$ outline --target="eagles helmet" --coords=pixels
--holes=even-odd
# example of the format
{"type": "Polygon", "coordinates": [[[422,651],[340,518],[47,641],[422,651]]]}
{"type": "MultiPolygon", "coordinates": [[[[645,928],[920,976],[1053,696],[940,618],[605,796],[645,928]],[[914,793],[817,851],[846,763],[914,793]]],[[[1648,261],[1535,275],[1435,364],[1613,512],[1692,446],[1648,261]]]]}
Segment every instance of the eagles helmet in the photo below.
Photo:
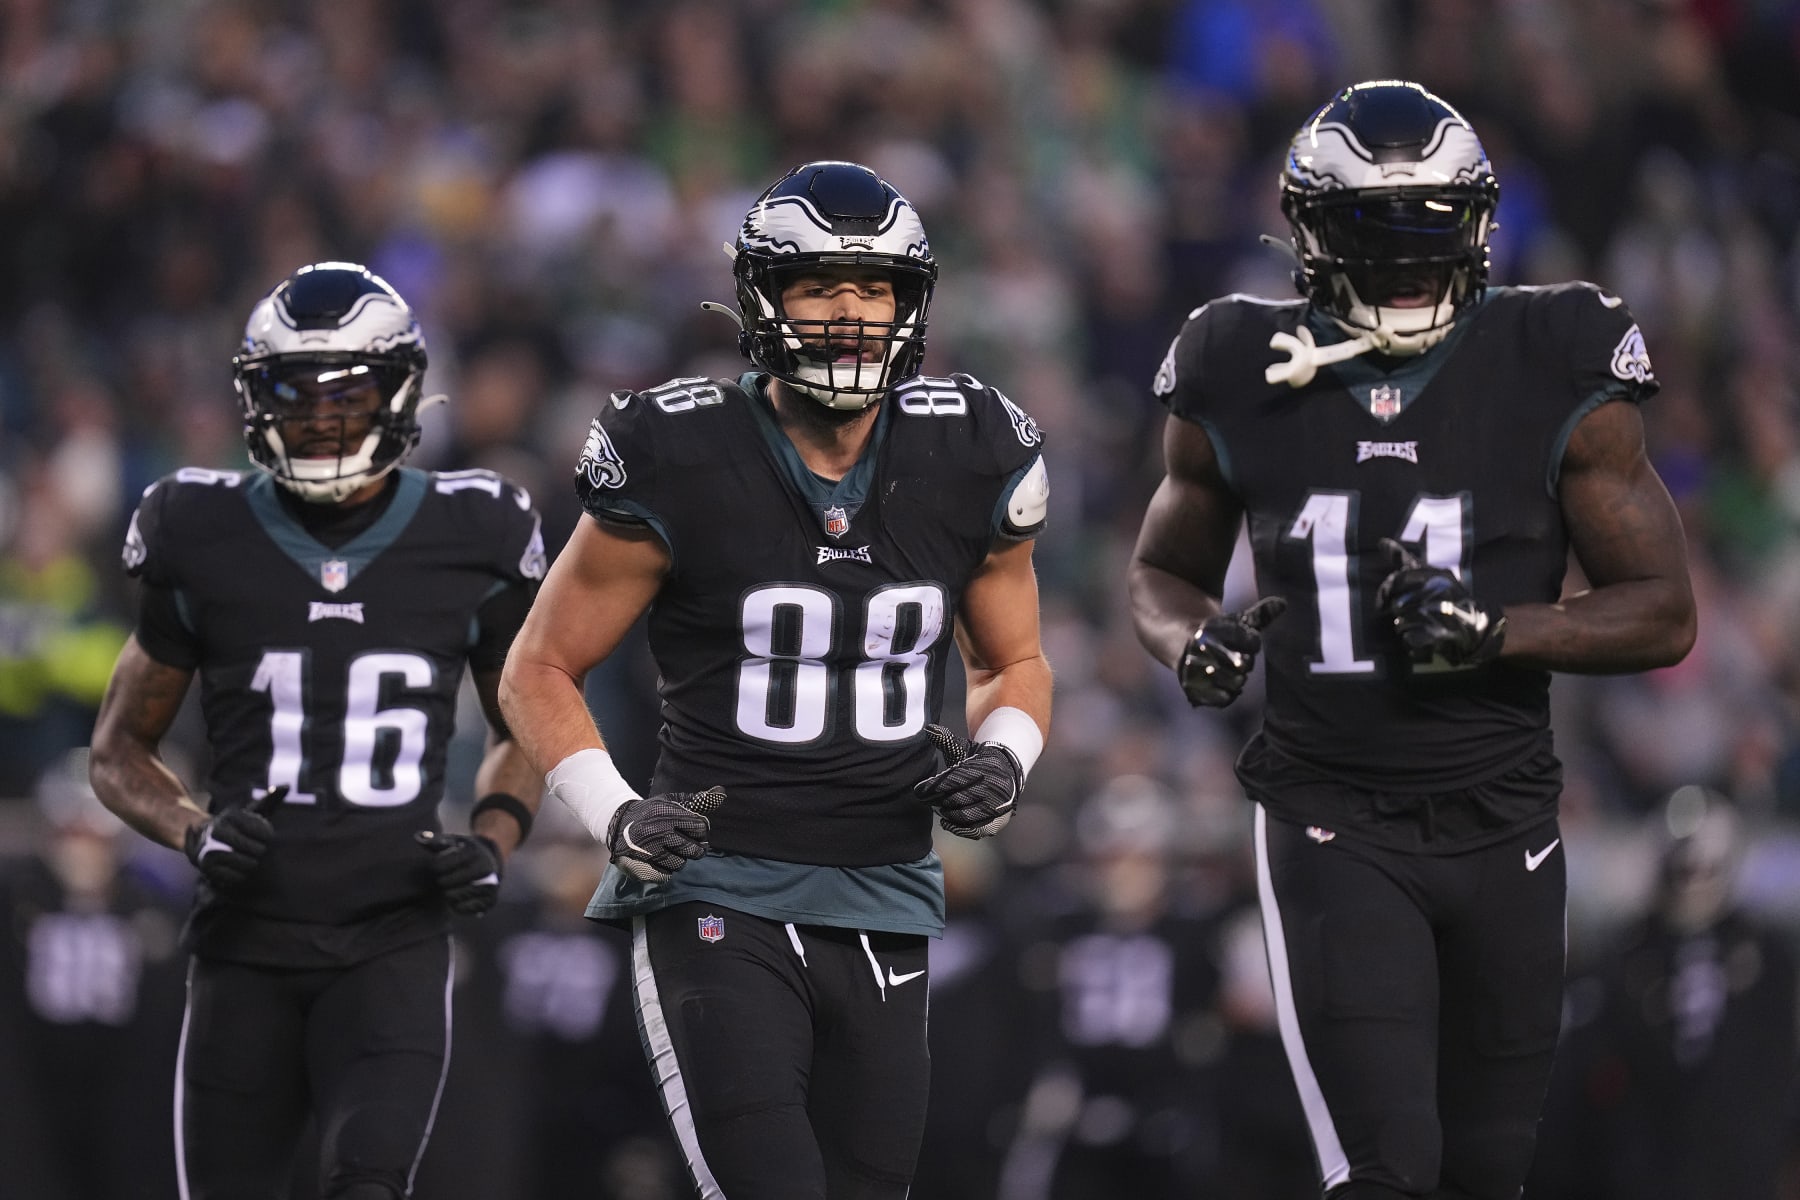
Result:
{"type": "Polygon", "coordinates": [[[918,212],[896,189],[865,166],[843,161],[818,161],[797,167],[765,191],[748,211],[735,244],[726,248],[733,258],[741,325],[740,348],[754,365],[832,409],[856,411],[868,408],[894,385],[919,371],[926,343],[927,315],[937,271],[918,212]],[[896,295],[894,322],[796,321],[782,312],[781,291],[797,273],[823,266],[877,267],[887,272],[896,295]],[[855,360],[839,361],[826,344],[827,327],[836,336],[853,330],[858,340],[855,360]]]}
{"type": "Polygon", "coordinates": [[[250,457],[282,486],[311,502],[340,502],[398,465],[418,442],[422,382],[427,363],[425,341],[411,309],[389,284],[360,264],[324,261],[301,268],[264,297],[251,312],[233,369],[250,457]],[[301,424],[320,435],[318,444],[287,444],[301,424]],[[367,419],[367,433],[356,439],[353,423],[367,419]]]}
{"type": "Polygon", "coordinates": [[[1499,187],[1474,128],[1453,108],[1418,83],[1385,80],[1359,83],[1340,92],[1309,119],[1292,140],[1281,179],[1282,208],[1289,221],[1299,264],[1295,284],[1313,305],[1376,350],[1393,355],[1418,355],[1443,339],[1458,317],[1482,299],[1489,271],[1489,244],[1499,187]]]}

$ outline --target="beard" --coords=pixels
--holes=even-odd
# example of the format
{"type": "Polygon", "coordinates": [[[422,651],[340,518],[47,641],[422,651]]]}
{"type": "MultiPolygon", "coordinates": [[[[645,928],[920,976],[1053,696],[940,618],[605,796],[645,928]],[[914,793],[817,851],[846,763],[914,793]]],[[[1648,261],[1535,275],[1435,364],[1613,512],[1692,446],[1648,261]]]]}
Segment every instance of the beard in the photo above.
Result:
{"type": "Polygon", "coordinates": [[[877,407],[880,397],[864,408],[851,410],[832,408],[790,385],[781,384],[783,397],[789,402],[783,405],[783,413],[796,424],[806,429],[823,434],[833,434],[855,423],[877,407]]]}

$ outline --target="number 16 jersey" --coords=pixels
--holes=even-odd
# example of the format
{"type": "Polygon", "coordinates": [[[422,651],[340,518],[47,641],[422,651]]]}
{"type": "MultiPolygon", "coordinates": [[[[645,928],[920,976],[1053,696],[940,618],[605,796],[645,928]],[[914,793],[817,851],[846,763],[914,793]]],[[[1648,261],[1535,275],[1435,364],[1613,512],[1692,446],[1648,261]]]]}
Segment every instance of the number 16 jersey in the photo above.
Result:
{"type": "Polygon", "coordinates": [[[133,517],[124,552],[126,571],[172,594],[180,628],[142,643],[169,666],[198,670],[211,762],[206,776],[212,812],[235,807],[280,785],[290,790],[272,815],[275,839],[248,883],[223,896],[202,883],[188,934],[200,957],[272,966],[317,967],[352,964],[447,928],[446,909],[414,833],[440,827],[438,815],[459,690],[467,662],[498,657],[546,563],[538,518],[525,491],[488,470],[435,474],[404,467],[394,473],[384,510],[364,530],[335,548],[321,543],[289,512],[268,475],[189,468],[151,485],[133,517]],[[511,600],[505,631],[482,628],[486,604],[511,600]]]}

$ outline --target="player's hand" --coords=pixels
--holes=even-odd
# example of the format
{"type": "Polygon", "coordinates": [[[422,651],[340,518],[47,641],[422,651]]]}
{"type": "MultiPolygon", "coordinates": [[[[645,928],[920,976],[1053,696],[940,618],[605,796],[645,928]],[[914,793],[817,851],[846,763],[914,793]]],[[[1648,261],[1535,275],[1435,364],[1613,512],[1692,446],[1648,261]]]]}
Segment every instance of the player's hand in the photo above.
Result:
{"type": "Polygon", "coordinates": [[[497,902],[503,871],[503,863],[497,847],[490,839],[479,835],[447,834],[426,830],[415,833],[415,841],[431,854],[430,865],[437,885],[454,912],[465,915],[483,914],[497,902]]]}
{"type": "Polygon", "coordinates": [[[188,829],[184,839],[184,851],[209,884],[223,891],[238,887],[252,875],[274,839],[275,831],[269,818],[290,789],[281,785],[239,807],[229,808],[188,829]]]}
{"type": "Polygon", "coordinates": [[[1280,596],[1267,596],[1242,612],[1218,614],[1202,624],[1189,641],[1177,666],[1177,678],[1191,705],[1223,708],[1233,702],[1242,692],[1262,645],[1261,632],[1284,612],[1288,602],[1280,596]]]}
{"type": "Polygon", "coordinates": [[[1383,539],[1380,546],[1389,559],[1391,570],[1379,586],[1376,596],[1377,609],[1387,616],[1416,663],[1437,657],[1455,666],[1480,665],[1497,656],[1504,641],[1506,620],[1499,608],[1478,601],[1454,572],[1425,563],[1403,544],[1393,539],[1383,539]]]}
{"type": "Polygon", "coordinates": [[[662,883],[689,861],[705,856],[710,830],[709,816],[725,801],[725,792],[716,786],[697,793],[673,792],[635,798],[620,806],[614,813],[608,827],[606,842],[613,861],[620,869],[643,883],[662,883]]]}
{"type": "Polygon", "coordinates": [[[915,793],[938,811],[940,827],[958,836],[974,840],[986,838],[998,833],[1011,820],[1023,781],[1022,767],[1011,750],[996,741],[973,744],[941,725],[929,724],[924,728],[927,736],[949,765],[916,785],[915,793]]]}

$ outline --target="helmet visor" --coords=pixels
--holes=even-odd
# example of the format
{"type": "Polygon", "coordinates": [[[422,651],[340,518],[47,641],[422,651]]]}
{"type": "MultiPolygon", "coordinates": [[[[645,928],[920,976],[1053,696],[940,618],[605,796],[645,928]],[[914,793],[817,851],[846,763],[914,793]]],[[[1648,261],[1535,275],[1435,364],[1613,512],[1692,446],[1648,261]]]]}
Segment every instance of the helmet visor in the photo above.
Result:
{"type": "Polygon", "coordinates": [[[367,436],[382,422],[392,398],[405,384],[410,372],[404,365],[362,361],[280,358],[244,366],[239,373],[258,419],[264,426],[272,426],[292,458],[338,459],[358,452],[367,436]]]}
{"type": "Polygon", "coordinates": [[[1317,202],[1317,235],[1326,253],[1341,260],[1379,262],[1438,262],[1460,260],[1479,244],[1483,223],[1476,200],[1457,196],[1372,196],[1367,193],[1354,193],[1317,202]]]}
{"type": "Polygon", "coordinates": [[[1481,252],[1487,203],[1478,198],[1453,194],[1372,194],[1367,191],[1322,199],[1313,206],[1313,224],[1322,252],[1338,264],[1346,279],[1366,304],[1433,305],[1445,297],[1459,270],[1481,252]]]}

